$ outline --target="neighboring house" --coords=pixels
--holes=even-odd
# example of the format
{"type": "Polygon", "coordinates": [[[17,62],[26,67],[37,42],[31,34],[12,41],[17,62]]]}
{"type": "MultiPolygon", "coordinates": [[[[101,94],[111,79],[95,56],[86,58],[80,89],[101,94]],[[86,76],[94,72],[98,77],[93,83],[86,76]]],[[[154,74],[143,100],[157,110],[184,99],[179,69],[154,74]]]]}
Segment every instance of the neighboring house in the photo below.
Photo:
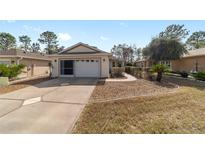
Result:
{"type": "MultiPolygon", "coordinates": [[[[201,49],[192,50],[187,53],[189,54],[186,54],[179,59],[178,60],[164,61],[160,61],[161,64],[165,64],[167,66],[173,71],[178,72],[176,71],[196,72],[201,71],[205,71],[205,48],[201,48],[201,49]]],[[[149,67],[148,68],[152,66],[152,62],[150,60],[146,59],[142,60],[136,61],[136,67],[145,68],[149,67]]]]}
{"type": "Polygon", "coordinates": [[[189,51],[189,53],[185,55],[180,59],[179,60],[175,60],[171,61],[171,67],[173,71],[181,71],[192,72],[205,71],[205,48],[202,48],[198,49],[189,51]]]}
{"type": "Polygon", "coordinates": [[[152,64],[151,60],[147,59],[140,59],[142,60],[138,60],[135,62],[135,66],[139,68],[149,68],[153,65],[152,64]]]}
{"type": "Polygon", "coordinates": [[[26,78],[38,76],[50,75],[50,68],[51,60],[46,56],[42,54],[38,53],[33,53],[25,52],[20,50],[14,49],[6,51],[0,51],[0,64],[5,64],[9,65],[14,64],[24,64],[25,66],[24,70],[22,72],[18,77],[19,78],[26,78]]]}
{"type": "Polygon", "coordinates": [[[85,44],[80,42],[72,46],[67,48],[60,52],[56,54],[49,55],[49,56],[52,60],[52,77],[94,77],[105,78],[109,77],[110,59],[111,61],[112,56],[113,55],[109,53],[101,50],[96,47],[85,44]]]}

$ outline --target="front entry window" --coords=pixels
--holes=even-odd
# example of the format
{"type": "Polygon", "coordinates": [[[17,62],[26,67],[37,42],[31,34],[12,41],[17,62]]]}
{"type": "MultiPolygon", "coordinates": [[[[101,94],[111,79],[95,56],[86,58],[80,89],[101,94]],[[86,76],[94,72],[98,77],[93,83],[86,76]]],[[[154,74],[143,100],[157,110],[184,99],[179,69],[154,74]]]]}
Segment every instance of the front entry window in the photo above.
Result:
{"type": "Polygon", "coordinates": [[[61,60],[60,63],[60,67],[61,75],[73,75],[73,60],[61,60]]]}

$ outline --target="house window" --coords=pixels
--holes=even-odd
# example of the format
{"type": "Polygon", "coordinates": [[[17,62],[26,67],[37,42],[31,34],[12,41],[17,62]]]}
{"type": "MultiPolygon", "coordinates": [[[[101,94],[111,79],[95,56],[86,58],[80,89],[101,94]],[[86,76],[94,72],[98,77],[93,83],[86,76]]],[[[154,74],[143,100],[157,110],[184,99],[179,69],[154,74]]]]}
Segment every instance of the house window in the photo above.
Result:
{"type": "Polygon", "coordinates": [[[9,65],[10,63],[10,61],[0,61],[0,65],[1,64],[9,65]]]}
{"type": "Polygon", "coordinates": [[[91,60],[91,62],[94,62],[94,60],[91,60]]]}
{"type": "Polygon", "coordinates": [[[86,62],[89,62],[89,60],[86,60],[86,62]]]}
{"type": "Polygon", "coordinates": [[[84,62],[84,60],[81,60],[81,62],[84,62]]]}

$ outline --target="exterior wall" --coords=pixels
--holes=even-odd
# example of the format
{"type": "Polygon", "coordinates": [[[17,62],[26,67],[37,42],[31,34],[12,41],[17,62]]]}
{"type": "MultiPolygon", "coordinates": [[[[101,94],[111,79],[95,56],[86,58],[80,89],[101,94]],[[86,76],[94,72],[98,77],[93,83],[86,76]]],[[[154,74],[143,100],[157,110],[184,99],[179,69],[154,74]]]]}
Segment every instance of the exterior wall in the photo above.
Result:
{"type": "Polygon", "coordinates": [[[101,57],[101,77],[102,77],[104,78],[109,77],[109,60],[108,56],[105,56],[101,57]]]}
{"type": "Polygon", "coordinates": [[[59,59],[54,57],[53,59],[52,57],[52,72],[51,76],[54,77],[58,77],[59,75],[59,59]]]}
{"type": "Polygon", "coordinates": [[[49,61],[42,60],[30,59],[22,58],[24,59],[20,60],[20,64],[22,64],[26,65],[26,66],[23,71],[19,76],[20,78],[23,77],[30,77],[35,76],[48,75],[50,74],[50,70],[49,61]]]}
{"type": "Polygon", "coordinates": [[[6,58],[1,57],[0,60],[0,64],[13,64],[11,63],[15,64],[17,60],[15,59],[17,58],[8,58],[4,57],[6,58]]]}
{"type": "MultiPolygon", "coordinates": [[[[97,52],[89,48],[83,46],[79,46],[77,47],[76,47],[68,51],[69,53],[73,53],[84,52],[97,52]]],[[[65,53],[66,53],[66,52],[65,51],[65,53]]]]}
{"type": "Polygon", "coordinates": [[[195,57],[185,58],[178,60],[171,61],[171,67],[173,71],[181,71],[192,72],[196,71],[196,65],[198,62],[198,71],[205,71],[205,56],[201,56],[199,57],[195,57]]]}

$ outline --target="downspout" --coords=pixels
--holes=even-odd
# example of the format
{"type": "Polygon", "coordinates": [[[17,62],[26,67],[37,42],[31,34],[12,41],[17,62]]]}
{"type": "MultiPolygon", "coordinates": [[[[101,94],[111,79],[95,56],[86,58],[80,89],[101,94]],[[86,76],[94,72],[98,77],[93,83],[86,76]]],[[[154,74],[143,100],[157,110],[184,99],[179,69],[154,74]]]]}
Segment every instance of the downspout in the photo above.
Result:
{"type": "Polygon", "coordinates": [[[23,57],[20,57],[20,59],[17,59],[17,64],[21,63],[20,62],[21,59],[22,61],[23,57]]]}

